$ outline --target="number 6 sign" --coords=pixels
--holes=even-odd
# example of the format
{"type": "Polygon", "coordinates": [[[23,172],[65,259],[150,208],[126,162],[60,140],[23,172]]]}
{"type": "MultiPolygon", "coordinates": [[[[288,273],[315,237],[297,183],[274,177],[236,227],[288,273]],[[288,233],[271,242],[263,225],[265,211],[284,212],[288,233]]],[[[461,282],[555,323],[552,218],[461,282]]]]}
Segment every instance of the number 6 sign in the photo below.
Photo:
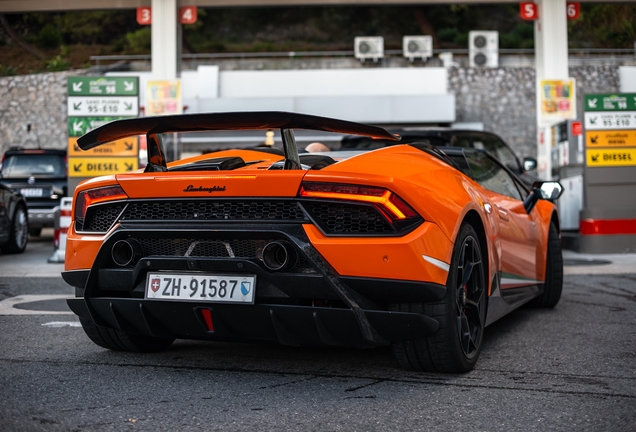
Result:
{"type": "Polygon", "coordinates": [[[580,3],[578,2],[567,2],[566,7],[566,11],[567,19],[570,20],[574,20],[580,17],[580,3]]]}

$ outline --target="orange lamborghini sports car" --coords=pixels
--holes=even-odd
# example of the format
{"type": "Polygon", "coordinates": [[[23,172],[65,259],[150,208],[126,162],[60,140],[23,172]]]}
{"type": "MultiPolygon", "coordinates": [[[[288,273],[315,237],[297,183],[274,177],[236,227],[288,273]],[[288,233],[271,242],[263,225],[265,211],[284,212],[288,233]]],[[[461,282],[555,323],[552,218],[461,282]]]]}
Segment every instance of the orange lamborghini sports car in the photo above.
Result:
{"type": "Polygon", "coordinates": [[[378,127],[314,116],[276,112],[244,112],[138,118],[111,122],[80,137],[77,145],[86,150],[123,137],[146,134],[149,163],[143,171],[91,179],[80,184],[74,193],[73,216],[67,239],[64,280],[76,288],[76,297],[68,301],[90,339],[99,346],[114,350],[140,352],[166,349],[176,338],[218,341],[272,342],[293,346],[312,345],[367,347],[390,345],[403,368],[454,373],[471,370],[478,359],[486,326],[523,304],[553,308],[561,296],[562,270],[558,213],[553,202],[563,190],[558,182],[536,183],[531,190],[493,156],[479,149],[437,147],[425,142],[393,145],[371,151],[298,154],[294,128],[399,141],[398,137],[378,127]],[[280,129],[283,147],[219,151],[166,164],[161,134],[177,132],[280,129]]]}

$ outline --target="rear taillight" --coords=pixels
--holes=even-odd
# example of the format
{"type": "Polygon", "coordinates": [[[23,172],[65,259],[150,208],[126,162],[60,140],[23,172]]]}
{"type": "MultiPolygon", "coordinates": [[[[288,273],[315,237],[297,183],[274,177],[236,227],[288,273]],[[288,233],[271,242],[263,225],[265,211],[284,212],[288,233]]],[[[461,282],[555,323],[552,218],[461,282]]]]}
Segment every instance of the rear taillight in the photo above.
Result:
{"type": "Polygon", "coordinates": [[[360,202],[373,204],[392,220],[397,221],[418,217],[420,216],[407,203],[394,193],[387,189],[378,187],[342,184],[322,183],[310,183],[306,182],[301,185],[299,194],[301,197],[360,202]]]}
{"type": "Polygon", "coordinates": [[[79,193],[75,202],[75,210],[74,214],[76,223],[83,225],[87,210],[92,205],[105,202],[121,200],[127,199],[128,197],[124,191],[120,186],[116,185],[117,186],[110,186],[86,190],[79,193]]]}

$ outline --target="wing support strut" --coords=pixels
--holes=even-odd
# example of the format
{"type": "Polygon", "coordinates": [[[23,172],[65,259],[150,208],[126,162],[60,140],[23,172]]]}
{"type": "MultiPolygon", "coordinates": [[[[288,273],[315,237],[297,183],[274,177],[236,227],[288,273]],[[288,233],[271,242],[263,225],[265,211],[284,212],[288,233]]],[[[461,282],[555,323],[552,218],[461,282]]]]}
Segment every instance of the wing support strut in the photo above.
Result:
{"type": "Polygon", "coordinates": [[[281,133],[282,137],[284,154],[285,154],[284,170],[298,170],[302,168],[301,165],[298,152],[296,145],[293,129],[281,128],[281,133]]]}
{"type": "Polygon", "coordinates": [[[147,133],[147,141],[148,163],[145,168],[144,172],[163,172],[167,171],[167,166],[165,156],[163,149],[163,141],[160,134],[152,133],[147,133]]]}

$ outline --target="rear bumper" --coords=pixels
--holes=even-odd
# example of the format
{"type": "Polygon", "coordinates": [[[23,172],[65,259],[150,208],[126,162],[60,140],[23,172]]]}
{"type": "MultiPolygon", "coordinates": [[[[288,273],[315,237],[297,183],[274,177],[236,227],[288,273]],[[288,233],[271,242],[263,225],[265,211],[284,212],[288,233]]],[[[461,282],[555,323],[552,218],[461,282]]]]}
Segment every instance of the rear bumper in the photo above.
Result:
{"type": "Polygon", "coordinates": [[[55,225],[56,213],[59,207],[56,207],[51,209],[28,209],[29,224],[29,228],[33,228],[54,227],[55,225]]]}
{"type": "MultiPolygon", "coordinates": [[[[155,337],[226,341],[270,342],[291,346],[316,345],[363,347],[375,346],[384,344],[370,342],[364,337],[353,310],[347,309],[261,304],[251,305],[204,304],[188,302],[171,302],[136,299],[96,298],[89,299],[77,298],[68,300],[69,307],[80,317],[91,318],[98,324],[130,333],[155,337]],[[203,309],[210,310],[214,330],[209,330],[202,314],[203,309]]],[[[434,333],[440,327],[436,320],[420,314],[370,310],[363,310],[364,316],[381,338],[388,342],[422,337],[434,333]]]]}
{"type": "Polygon", "coordinates": [[[389,311],[389,304],[408,302],[431,302],[441,300],[446,293],[445,285],[420,281],[344,276],[338,274],[307,240],[300,225],[269,225],[238,231],[229,226],[219,227],[215,230],[155,230],[120,226],[102,243],[91,270],[81,269],[62,272],[63,279],[76,288],[76,299],[69,300],[69,306],[79,316],[89,318],[98,325],[140,335],[210,340],[261,341],[276,342],[287,345],[338,345],[362,347],[384,345],[396,340],[412,339],[434,333],[439,325],[437,321],[424,315],[389,311]],[[247,274],[256,276],[255,305],[145,299],[147,273],[160,271],[181,274],[199,272],[211,274],[247,274]],[[266,267],[256,251],[239,247],[242,241],[253,242],[259,239],[280,240],[292,245],[298,257],[296,265],[290,269],[274,271],[266,267]],[[110,254],[115,242],[122,239],[134,239],[143,244],[141,258],[132,267],[116,267],[110,254]],[[201,247],[225,237],[238,256],[201,255],[191,256],[201,247]],[[198,240],[187,240],[188,253],[173,254],[175,245],[194,237],[198,240]],[[213,331],[207,325],[201,310],[211,311],[213,331]],[[162,249],[153,250],[157,237],[162,249]]]}

